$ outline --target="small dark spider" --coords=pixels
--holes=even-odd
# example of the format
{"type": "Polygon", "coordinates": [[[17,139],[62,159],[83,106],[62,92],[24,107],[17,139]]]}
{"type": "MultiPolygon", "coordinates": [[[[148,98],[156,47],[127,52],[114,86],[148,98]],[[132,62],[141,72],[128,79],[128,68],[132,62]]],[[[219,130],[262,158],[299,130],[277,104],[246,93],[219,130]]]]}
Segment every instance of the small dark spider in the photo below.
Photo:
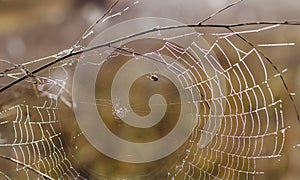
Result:
{"type": "Polygon", "coordinates": [[[148,76],[149,79],[153,81],[158,81],[159,80],[158,76],[152,73],[151,72],[150,76],[148,76]]]}

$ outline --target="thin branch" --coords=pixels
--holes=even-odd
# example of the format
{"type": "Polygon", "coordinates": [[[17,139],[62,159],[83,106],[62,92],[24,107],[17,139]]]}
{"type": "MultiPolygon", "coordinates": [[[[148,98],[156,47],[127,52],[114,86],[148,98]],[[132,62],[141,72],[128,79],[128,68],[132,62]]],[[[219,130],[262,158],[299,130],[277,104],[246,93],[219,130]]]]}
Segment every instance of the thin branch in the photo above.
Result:
{"type": "Polygon", "coordinates": [[[244,0],[239,0],[235,2],[233,2],[233,3],[226,6],[212,14],[200,22],[199,24],[204,24],[202,23],[206,22],[217,15],[226,10],[229,9],[229,8],[234,6],[239,3],[243,1],[244,0]]]}
{"type": "MultiPolygon", "coordinates": [[[[259,54],[261,54],[267,61],[268,62],[270,63],[273,68],[278,74],[284,86],[286,91],[288,92],[289,96],[289,97],[293,103],[293,107],[297,115],[298,122],[299,120],[300,122],[300,117],[297,106],[293,97],[291,94],[289,89],[286,83],[286,82],[283,77],[281,71],[279,71],[279,69],[274,64],[269,57],[266,56],[260,49],[256,48],[254,44],[246,38],[240,34],[236,34],[237,36],[253,48],[257,50],[259,54]]],[[[230,28],[226,28],[229,30],[233,33],[236,32],[230,28]]]]}
{"type": "Polygon", "coordinates": [[[227,28],[234,27],[244,26],[257,25],[273,25],[277,24],[282,25],[300,25],[300,21],[264,21],[262,22],[251,22],[232,24],[193,24],[181,25],[162,27],[158,28],[154,28],[144,31],[127,36],[126,37],[115,40],[102,44],[92,47],[76,51],[75,52],[73,51],[59,58],[49,62],[27,74],[18,79],[15,80],[0,89],[0,93],[11,87],[16,84],[33,75],[53,65],[62,61],[63,60],[85,52],[87,52],[103,47],[111,46],[111,44],[117,43],[131,38],[146,34],[153,32],[162,31],[173,29],[185,28],[192,27],[207,27],[224,28],[229,29],[227,28]]]}
{"type": "Polygon", "coordinates": [[[300,21],[296,20],[287,20],[283,21],[262,21],[246,22],[237,23],[227,24],[208,24],[204,25],[198,24],[202,27],[219,27],[224,28],[239,27],[244,26],[261,25],[277,25],[275,24],[284,25],[296,25],[296,26],[300,25],[300,21]]]}
{"type": "Polygon", "coordinates": [[[5,69],[1,72],[0,73],[0,77],[6,76],[5,75],[6,73],[14,70],[19,69],[19,70],[25,72],[23,71],[28,72],[29,70],[24,66],[26,65],[13,63],[7,60],[1,59],[0,58],[0,62],[4,62],[12,66],[10,67],[5,69]]]}
{"type": "Polygon", "coordinates": [[[162,27],[158,27],[154,28],[144,31],[140,32],[115,40],[105,43],[91,47],[76,51],[72,51],[69,53],[45,64],[34,70],[30,73],[25,75],[20,78],[13,81],[3,87],[0,88],[0,93],[29,77],[41,71],[70,57],[72,57],[82,53],[87,52],[104,47],[107,47],[115,43],[117,43],[131,38],[150,33],[155,32],[168,30],[173,29],[187,28],[194,27],[201,27],[206,28],[204,27],[215,28],[225,28],[227,29],[233,27],[239,27],[255,25],[277,25],[275,24],[282,25],[292,25],[292,26],[296,25],[296,26],[300,25],[300,21],[260,21],[258,22],[247,22],[243,23],[227,24],[193,24],[179,25],[162,27]]]}
{"type": "Polygon", "coordinates": [[[46,179],[53,180],[55,179],[46,174],[41,172],[38,170],[34,168],[29,165],[25,164],[25,163],[13,158],[7,156],[1,155],[0,154],[0,158],[2,158],[17,164],[24,166],[25,168],[30,170],[36,173],[46,179]]]}
{"type": "MultiPolygon", "coordinates": [[[[84,38],[91,32],[96,25],[106,17],[119,2],[119,0],[116,0],[104,14],[94,23],[90,26],[73,46],[72,50],[68,53],[39,67],[30,72],[25,66],[19,65],[13,67],[4,71],[5,72],[0,72],[0,75],[4,74],[14,69],[20,68],[25,75],[19,78],[0,88],[0,93],[4,92],[4,91],[29,77],[32,77],[36,74],[43,70],[68,58],[78,55],[82,53],[87,52],[104,47],[111,47],[119,50],[128,52],[137,55],[145,57],[143,54],[136,52],[132,52],[112,45],[114,44],[135,37],[146,34],[159,31],[164,31],[172,29],[189,28],[194,28],[198,27],[205,28],[224,28],[234,33],[236,32],[231,28],[238,27],[252,26],[263,25],[281,25],[298,26],[300,25],[300,21],[267,21],[247,22],[228,24],[203,24],[219,14],[224,11],[234,6],[243,1],[244,0],[239,0],[228,5],[212,14],[196,24],[176,25],[149,29],[144,31],[132,34],[125,37],[110,41],[102,44],[87,48],[75,51],[77,45],[81,43],[84,38]]],[[[240,34],[236,33],[236,35],[253,48],[255,48],[272,66],[279,75],[283,83],[286,90],[290,92],[286,83],[278,68],[274,64],[267,56],[250,41],[246,38],[240,34]]],[[[36,173],[46,179],[54,179],[47,175],[48,174],[43,173],[29,165],[16,159],[2,155],[0,155],[0,158],[2,158],[12,162],[21,165],[30,170],[36,173]]],[[[293,97],[289,92],[289,96],[293,103],[295,111],[296,111],[298,120],[300,121],[300,117],[293,97]]],[[[146,56],[148,58],[164,63],[154,58],[146,56]]]]}
{"type": "Polygon", "coordinates": [[[81,43],[80,42],[84,39],[85,35],[86,37],[88,33],[89,34],[94,27],[108,15],[112,10],[119,2],[119,0],[117,0],[109,7],[111,8],[108,8],[106,12],[96,21],[88,28],[80,38],[73,46],[75,49],[77,45],[81,43]]]}

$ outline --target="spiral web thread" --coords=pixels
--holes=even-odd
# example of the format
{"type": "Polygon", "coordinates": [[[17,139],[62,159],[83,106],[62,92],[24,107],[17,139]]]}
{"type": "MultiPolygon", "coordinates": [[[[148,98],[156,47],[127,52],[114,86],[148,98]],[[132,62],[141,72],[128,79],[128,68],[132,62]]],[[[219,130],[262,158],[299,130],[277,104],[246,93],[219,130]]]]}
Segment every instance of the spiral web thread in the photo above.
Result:
{"type": "MultiPolygon", "coordinates": [[[[2,151],[1,152],[6,150],[12,154],[9,158],[16,162],[16,170],[21,178],[22,176],[22,172],[26,174],[23,176],[29,179],[34,178],[51,179],[56,179],[63,178],[74,179],[79,177],[79,175],[73,167],[67,157],[67,155],[64,149],[62,138],[62,134],[59,130],[59,120],[56,114],[57,114],[58,109],[56,100],[51,100],[46,100],[42,106],[32,106],[24,104],[19,104],[9,108],[0,113],[0,116],[4,117],[8,114],[10,114],[8,120],[1,121],[1,127],[6,127],[11,131],[6,131],[6,133],[13,134],[13,142],[6,142],[9,140],[2,139],[0,146],[2,151]],[[36,174],[29,171],[35,169],[36,174]]],[[[1,173],[5,178],[9,179],[11,178],[1,171],[1,173]]],[[[4,134],[1,135],[5,137],[4,134]]]]}
{"type": "MultiPolygon", "coordinates": [[[[241,178],[252,179],[256,175],[265,174],[257,168],[256,160],[263,159],[280,158],[285,141],[285,136],[286,130],[290,127],[285,127],[283,113],[283,100],[279,97],[275,97],[273,92],[272,81],[280,81],[279,74],[273,74],[267,70],[266,63],[254,47],[249,52],[245,52],[238,48],[230,39],[235,33],[228,34],[215,34],[219,39],[212,45],[210,49],[203,49],[193,42],[187,49],[183,49],[173,44],[166,43],[164,47],[172,51],[178,51],[183,54],[190,50],[203,52],[205,56],[213,58],[210,54],[217,49],[222,53],[227,62],[227,66],[221,72],[219,68],[215,68],[216,76],[195,83],[191,86],[185,88],[192,89],[196,86],[199,93],[203,94],[202,99],[198,102],[199,109],[203,109],[203,113],[199,115],[199,121],[192,135],[189,146],[186,150],[186,155],[181,164],[177,165],[174,174],[170,173],[169,176],[175,178],[182,175],[187,179],[191,178],[206,179],[216,179],[241,178]],[[206,148],[201,148],[199,142],[200,138],[206,138],[204,134],[212,134],[203,128],[211,117],[215,117],[219,118],[220,115],[214,115],[209,112],[209,108],[217,108],[223,99],[226,103],[222,110],[225,114],[221,116],[221,126],[210,144],[206,148]],[[209,98],[212,91],[209,87],[211,83],[218,83],[220,78],[224,78],[229,88],[227,94],[223,94],[219,97],[209,98]],[[236,62],[229,58],[225,51],[219,43],[224,40],[227,44],[226,48],[232,47],[239,58],[236,62]],[[255,69],[249,66],[247,61],[258,65],[255,69]],[[263,75],[259,77],[255,74],[261,71],[263,75]]],[[[201,68],[198,62],[203,61],[196,58],[193,64],[187,65],[189,70],[181,71],[181,75],[190,73],[190,77],[196,77],[190,70],[197,64],[201,68]]],[[[174,56],[173,58],[186,63],[184,59],[174,56]]],[[[255,30],[246,32],[249,33],[256,32],[261,30],[255,30]]],[[[175,38],[182,38],[187,35],[183,35],[175,38]]],[[[172,63],[167,66],[172,68],[172,63]]],[[[263,28],[268,29],[273,27],[263,28]]]]}
{"type": "MultiPolygon", "coordinates": [[[[164,38],[167,41],[163,47],[157,51],[143,55],[145,57],[152,55],[157,56],[156,60],[165,63],[167,68],[175,73],[181,81],[185,88],[202,95],[202,99],[195,102],[203,112],[198,114],[199,120],[189,141],[189,145],[186,149],[186,155],[182,162],[177,165],[174,171],[169,171],[168,176],[174,178],[178,177],[188,179],[192,178],[199,179],[217,179],[240,178],[251,179],[258,175],[265,174],[257,166],[257,161],[261,159],[267,159],[280,158],[285,143],[286,131],[289,127],[284,125],[283,105],[283,101],[278,95],[274,95],[272,82],[281,81],[280,77],[280,73],[276,73],[271,64],[262,58],[257,50],[253,48],[246,52],[238,48],[230,39],[233,36],[238,33],[234,33],[210,34],[208,35],[218,37],[210,49],[204,49],[193,41],[189,47],[184,49],[168,41],[196,35],[194,34],[185,34],[174,37],[164,38]],[[196,57],[201,52],[208,61],[217,61],[213,55],[213,51],[220,51],[226,62],[226,67],[220,71],[220,67],[214,67],[216,75],[207,79],[199,74],[202,72],[193,73],[193,69],[200,69],[205,70],[199,62],[204,60],[195,58],[193,62],[191,62],[175,54],[185,54],[192,51],[196,57]],[[221,78],[225,78],[228,89],[226,94],[222,94],[218,97],[211,97],[212,90],[209,85],[214,83],[218,84],[221,78]],[[221,126],[215,136],[212,132],[202,129],[210,119],[210,118],[221,118],[221,126]],[[200,147],[199,141],[203,138],[210,134],[214,135],[214,138],[210,144],[204,148],[200,147]],[[173,56],[174,62],[168,64],[159,51],[167,49],[173,56]],[[223,47],[229,48],[230,46],[235,52],[238,58],[234,63],[234,59],[229,59],[225,49],[223,47]],[[215,115],[209,111],[210,108],[215,109],[221,107],[224,114],[220,115],[215,115]],[[194,81],[198,79],[202,79],[198,82],[194,82],[193,85],[187,86],[187,81],[194,81]],[[224,107],[220,104],[221,100],[226,102],[224,107]],[[226,46],[220,44],[220,42],[226,42],[226,46]],[[184,77],[190,77],[188,80],[184,77]]],[[[239,33],[243,34],[263,31],[278,27],[278,25],[258,29],[245,31],[239,33]]],[[[204,36],[202,33],[197,33],[198,37],[204,36]]],[[[122,50],[127,52],[135,52],[133,50],[122,50]]],[[[287,46],[292,43],[287,43],[280,46],[287,46]]],[[[141,55],[137,53],[132,53],[133,56],[141,55]]],[[[267,44],[271,47],[275,44],[267,44]]]]}
{"type": "MultiPolygon", "coordinates": [[[[259,170],[257,162],[262,159],[280,158],[285,143],[286,131],[289,127],[284,125],[283,99],[274,95],[272,82],[280,81],[281,73],[276,72],[260,54],[254,47],[248,53],[239,48],[230,38],[238,34],[256,33],[280,26],[278,25],[265,28],[232,33],[212,34],[204,34],[218,38],[209,49],[203,49],[193,42],[186,50],[167,42],[163,48],[182,53],[195,48],[209,57],[211,52],[216,50],[220,52],[226,63],[222,71],[216,67],[216,76],[196,83],[185,88],[193,88],[197,86],[203,98],[197,103],[202,111],[199,115],[199,120],[188,143],[183,160],[179,161],[176,167],[168,171],[168,177],[175,179],[179,177],[201,179],[223,179],[240,178],[251,179],[265,172],[259,170]],[[220,100],[225,100],[225,105],[220,127],[213,139],[206,147],[202,148],[197,144],[204,134],[210,134],[203,129],[209,118],[215,116],[209,113],[209,109],[217,105],[220,100]],[[211,98],[209,94],[209,83],[216,83],[221,76],[226,79],[228,93],[216,98],[211,98]],[[227,46],[220,45],[220,42],[225,42],[234,50],[238,57],[237,61],[233,61],[226,52],[227,46]],[[254,72],[253,66],[248,65],[249,61],[257,65],[254,72]],[[262,76],[257,75],[257,69],[261,68],[262,76]]],[[[73,167],[69,160],[58,124],[61,120],[57,118],[57,112],[60,110],[57,105],[57,101],[61,100],[68,104],[61,92],[67,92],[64,82],[68,79],[59,80],[50,76],[42,77],[34,76],[26,82],[30,84],[49,85],[47,89],[41,88],[36,89],[47,97],[43,105],[31,105],[24,103],[15,105],[5,109],[0,113],[0,127],[14,136],[10,143],[1,131],[0,148],[1,155],[9,152],[7,156],[0,156],[15,163],[16,172],[23,172],[28,179],[35,177],[44,179],[69,178],[74,179],[83,178],[73,167]],[[52,91],[55,86],[59,90],[52,91]]],[[[71,49],[44,59],[34,60],[22,65],[14,64],[8,61],[0,60],[7,68],[1,71],[1,79],[17,79],[22,75],[30,73],[23,65],[29,65],[57,58],[69,53],[71,49]]],[[[51,69],[59,69],[67,73],[66,69],[72,67],[73,59],[68,60],[51,69]]],[[[1,177],[11,179],[10,175],[4,170],[0,170],[1,177]]],[[[183,34],[175,38],[183,38],[191,34],[183,34]]],[[[179,61],[185,61],[179,57],[173,57],[179,61]]],[[[292,43],[287,43],[280,46],[288,46],[292,43]]],[[[189,70],[181,73],[191,73],[189,70]]],[[[199,32],[198,36],[205,36],[199,32]]],[[[152,53],[159,55],[159,51],[152,53]]],[[[271,44],[263,46],[274,46],[271,44]]]]}

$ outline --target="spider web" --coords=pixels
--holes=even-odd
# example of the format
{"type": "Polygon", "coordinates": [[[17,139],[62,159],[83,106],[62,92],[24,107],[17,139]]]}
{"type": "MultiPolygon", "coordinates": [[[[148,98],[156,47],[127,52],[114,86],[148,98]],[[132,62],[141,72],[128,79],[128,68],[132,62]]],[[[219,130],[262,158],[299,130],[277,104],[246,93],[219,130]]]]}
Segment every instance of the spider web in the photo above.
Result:
{"type": "MultiPolygon", "coordinates": [[[[220,51],[226,60],[226,65],[224,69],[215,68],[216,74],[208,79],[203,80],[185,88],[191,88],[198,86],[200,91],[204,94],[203,99],[198,102],[200,107],[204,111],[203,114],[199,114],[200,119],[194,131],[190,140],[190,146],[186,149],[187,153],[181,164],[177,165],[173,173],[168,174],[174,178],[178,177],[187,179],[191,178],[206,179],[251,179],[260,174],[265,174],[257,166],[257,160],[262,159],[280,158],[285,141],[285,135],[287,128],[284,123],[282,103],[284,101],[278,97],[274,97],[272,81],[278,81],[280,74],[273,74],[267,70],[266,63],[254,47],[246,52],[240,49],[229,39],[234,33],[230,34],[218,34],[219,40],[212,45],[210,49],[202,49],[195,44],[192,45],[186,49],[181,49],[182,53],[190,49],[194,49],[205,53],[205,57],[209,56],[213,52],[220,51]],[[204,148],[200,146],[200,141],[213,133],[204,129],[205,126],[211,122],[212,118],[221,118],[221,125],[213,140],[204,148]],[[214,92],[209,92],[210,84],[219,82],[220,78],[224,78],[229,88],[227,94],[222,94],[218,97],[209,97],[214,92]],[[225,49],[219,43],[224,40],[227,49],[231,48],[236,52],[238,57],[236,61],[229,59],[225,49]],[[217,108],[222,100],[226,102],[225,109],[221,109],[225,114],[212,114],[207,108],[217,108]],[[254,69],[250,64],[259,64],[254,69]],[[259,76],[255,75],[259,72],[262,72],[259,76]]],[[[173,50],[177,50],[180,48],[172,46],[173,50]]],[[[166,44],[165,48],[171,46],[166,44]]],[[[199,59],[196,62],[204,61],[199,59]]],[[[193,68],[193,64],[188,67],[193,68]]],[[[179,59],[177,56],[173,58],[179,59]]]]}
{"type": "MultiPolygon", "coordinates": [[[[119,45],[122,41],[110,44],[112,46],[121,47],[117,55],[131,56],[135,58],[140,56],[148,58],[154,56],[156,60],[163,61],[170,70],[174,71],[184,88],[201,95],[200,99],[192,101],[200,110],[197,115],[198,120],[189,139],[175,164],[163,169],[167,171],[157,173],[150,170],[139,176],[149,179],[153,176],[160,178],[167,177],[171,179],[251,179],[264,174],[264,169],[259,163],[270,162],[274,159],[278,160],[282,155],[285,144],[287,130],[292,127],[286,125],[284,117],[284,103],[293,103],[286,100],[286,96],[290,96],[285,84],[282,80],[282,75],[286,70],[280,71],[253,46],[242,40],[237,40],[238,36],[268,31],[282,27],[278,25],[270,25],[272,26],[260,27],[239,31],[220,33],[211,31],[182,34],[171,37],[161,37],[167,42],[157,51],[145,54],[141,54],[133,49],[127,49],[119,45]],[[174,40],[184,39],[190,37],[210,39],[210,48],[202,47],[194,41],[187,47],[183,48],[173,43],[174,40]],[[225,82],[227,89],[217,96],[213,94],[212,84],[216,84],[219,89],[221,80],[225,82]],[[176,61],[170,63],[161,56],[160,51],[168,51],[176,61]],[[210,75],[201,64],[200,61],[215,62],[209,66],[215,71],[210,75]],[[279,86],[286,90],[286,94],[279,94],[276,90],[279,86]],[[211,119],[219,119],[219,124],[212,124],[211,119]],[[188,60],[183,55],[191,53],[188,60]],[[213,113],[221,107],[221,113],[213,113]],[[202,54],[205,59],[200,58],[198,54],[202,54]]],[[[46,70],[46,75],[37,75],[30,70],[43,65],[66,56],[75,51],[85,49],[79,43],[93,34],[94,26],[84,34],[81,40],[70,49],[65,50],[55,55],[32,61],[19,65],[5,60],[1,60],[1,83],[3,87],[13,81],[25,75],[30,77],[22,82],[20,87],[24,89],[14,88],[4,91],[8,94],[13,90],[21,94],[28,91],[34,92],[37,100],[29,100],[13,105],[5,106],[0,114],[0,146],[1,164],[8,163],[9,165],[0,171],[3,178],[12,179],[17,177],[49,179],[86,179],[88,175],[81,175],[83,165],[77,165],[72,152],[67,151],[67,141],[64,137],[61,125],[64,121],[58,117],[62,113],[59,102],[61,102],[68,107],[72,106],[69,99],[71,93],[68,89],[69,71],[78,60],[78,58],[69,58],[46,70]],[[11,173],[11,169],[15,169],[16,175],[11,173]]],[[[126,6],[123,10],[116,13],[112,13],[104,21],[117,17],[139,2],[135,1],[131,6],[126,6]]],[[[257,46],[293,46],[292,42],[281,44],[263,44],[257,46]]],[[[75,140],[83,137],[82,132],[80,131],[71,138],[75,140]]],[[[99,55],[101,48],[91,51],[90,56],[99,55]]],[[[100,106],[106,105],[107,102],[100,102],[100,106]]]]}
{"type": "MultiPolygon", "coordinates": [[[[15,168],[17,175],[14,177],[22,177],[22,173],[25,173],[25,175],[28,179],[33,177],[45,179],[59,179],[63,177],[66,177],[70,179],[74,179],[79,177],[79,175],[70,163],[64,149],[61,134],[58,127],[59,120],[56,114],[58,110],[56,101],[52,99],[48,100],[45,100],[43,105],[39,106],[36,105],[20,104],[13,106],[1,112],[1,128],[6,133],[2,133],[1,149],[2,155],[0,156],[7,160],[8,158],[17,164],[15,168]],[[30,170],[34,169],[34,172],[39,172],[34,175],[30,170]],[[4,156],[3,153],[9,153],[4,156]]],[[[10,179],[4,172],[2,172],[3,176],[10,179]]]]}

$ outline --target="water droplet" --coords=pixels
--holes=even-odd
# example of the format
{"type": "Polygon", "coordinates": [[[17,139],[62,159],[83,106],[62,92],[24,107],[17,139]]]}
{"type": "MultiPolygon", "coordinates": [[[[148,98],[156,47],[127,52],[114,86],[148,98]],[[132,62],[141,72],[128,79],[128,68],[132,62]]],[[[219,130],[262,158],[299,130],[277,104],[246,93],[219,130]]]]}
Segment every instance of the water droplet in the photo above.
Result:
{"type": "Polygon", "coordinates": [[[282,73],[285,73],[287,70],[287,68],[283,70],[282,73]]]}
{"type": "Polygon", "coordinates": [[[82,38],[82,39],[86,39],[86,38],[94,33],[93,30],[91,30],[85,34],[82,38]]]}

